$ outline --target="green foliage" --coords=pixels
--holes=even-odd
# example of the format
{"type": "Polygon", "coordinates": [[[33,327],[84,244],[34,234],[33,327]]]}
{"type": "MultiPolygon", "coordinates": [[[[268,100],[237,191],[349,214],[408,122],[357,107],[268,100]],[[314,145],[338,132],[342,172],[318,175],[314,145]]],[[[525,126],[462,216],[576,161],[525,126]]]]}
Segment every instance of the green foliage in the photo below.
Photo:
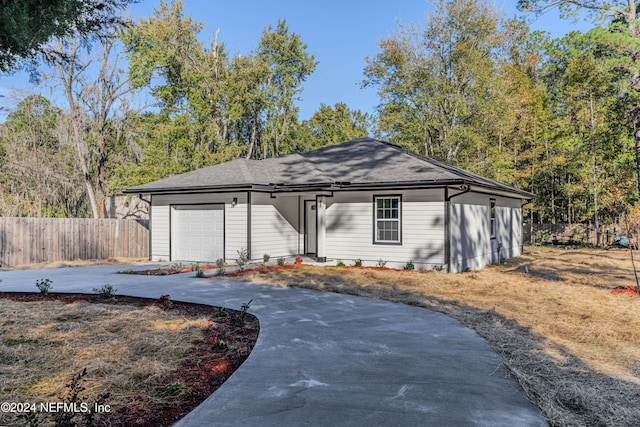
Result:
{"type": "Polygon", "coordinates": [[[226,352],[232,350],[232,349],[225,341],[221,339],[217,336],[213,336],[208,339],[211,344],[210,350],[215,353],[220,352],[226,352]]]}
{"type": "Polygon", "coordinates": [[[362,267],[363,265],[363,263],[361,259],[357,259],[355,260],[354,261],[354,262],[352,266],[357,267],[362,267]]]}
{"type": "Polygon", "coordinates": [[[295,139],[295,145],[288,147],[288,151],[307,151],[369,135],[372,127],[373,118],[369,115],[358,110],[351,110],[345,103],[339,102],[332,107],[325,104],[321,104],[319,110],[308,120],[303,121],[297,128],[294,133],[295,139]]]}
{"type": "Polygon", "coordinates": [[[0,125],[0,166],[0,216],[33,216],[38,217],[83,216],[87,213],[86,195],[80,178],[77,173],[73,149],[61,139],[58,130],[58,123],[66,118],[62,110],[52,105],[48,99],[38,95],[30,95],[19,102],[15,110],[8,114],[6,122],[0,125]]]}
{"type": "Polygon", "coordinates": [[[226,274],[225,263],[223,259],[221,258],[216,261],[217,271],[217,275],[222,276],[226,274]]]}
{"type": "Polygon", "coordinates": [[[154,395],[158,397],[177,397],[189,392],[190,388],[189,386],[178,382],[172,383],[166,386],[155,389],[154,395]]]}
{"type": "Polygon", "coordinates": [[[43,278],[45,279],[40,279],[36,280],[35,286],[37,287],[41,295],[47,296],[50,291],[53,287],[52,286],[53,281],[47,278],[43,278]]]}
{"type": "Polygon", "coordinates": [[[403,268],[403,270],[411,271],[415,269],[415,267],[414,263],[410,260],[403,268]]]}
{"type": "Polygon", "coordinates": [[[133,174],[140,181],[147,177],[152,169],[161,177],[228,160],[242,155],[249,158],[266,158],[291,151],[295,145],[291,143],[292,134],[298,125],[298,109],[295,104],[302,89],[302,84],[315,69],[316,61],[298,35],[289,31],[285,21],[279,21],[275,27],[267,26],[256,49],[248,55],[230,55],[216,37],[211,46],[206,47],[197,39],[203,25],[184,15],[182,1],[162,1],[153,18],[143,19],[123,36],[129,55],[129,74],[137,88],[149,87],[153,96],[158,100],[161,110],[160,114],[147,116],[150,125],[146,134],[141,135],[139,144],[145,147],[143,158],[122,167],[117,173],[122,177],[119,182],[125,181],[131,166],[140,170],[133,174]],[[164,129],[158,129],[160,123],[164,129]]]}
{"type": "Polygon", "coordinates": [[[239,250],[237,250],[238,258],[236,258],[236,264],[241,272],[250,260],[247,248],[242,248],[239,250]]]}
{"type": "Polygon", "coordinates": [[[246,315],[252,301],[252,299],[245,303],[241,307],[240,312],[232,312],[231,319],[230,317],[230,322],[233,327],[244,327],[246,315]]]}
{"type": "Polygon", "coordinates": [[[173,302],[172,302],[169,294],[165,294],[167,295],[161,295],[156,301],[156,302],[162,310],[166,311],[172,308],[173,306],[173,302]]]}
{"type": "Polygon", "coordinates": [[[106,284],[99,288],[93,288],[93,292],[98,294],[101,298],[106,299],[114,298],[117,291],[113,286],[114,285],[106,284]]]}
{"type": "Polygon", "coordinates": [[[277,265],[280,266],[284,266],[285,264],[286,259],[283,257],[279,257],[277,260],[277,265]]]}
{"type": "Polygon", "coordinates": [[[425,24],[402,24],[396,34],[380,42],[381,53],[367,59],[364,86],[376,88],[381,99],[379,125],[380,131],[412,150],[440,160],[464,166],[472,165],[479,153],[482,157],[491,143],[482,134],[475,131],[479,127],[500,126],[501,112],[510,110],[510,99],[502,85],[500,64],[506,43],[506,24],[501,24],[496,13],[489,4],[481,0],[454,1],[437,1],[435,10],[429,15],[425,24]]]}
{"type": "Polygon", "coordinates": [[[0,26],[0,72],[11,72],[23,60],[34,60],[38,54],[49,54],[45,44],[53,38],[76,37],[87,41],[92,38],[102,36],[110,27],[124,23],[118,15],[120,11],[125,9],[134,0],[49,0],[45,1],[37,0],[2,1],[2,20],[0,26]]]}

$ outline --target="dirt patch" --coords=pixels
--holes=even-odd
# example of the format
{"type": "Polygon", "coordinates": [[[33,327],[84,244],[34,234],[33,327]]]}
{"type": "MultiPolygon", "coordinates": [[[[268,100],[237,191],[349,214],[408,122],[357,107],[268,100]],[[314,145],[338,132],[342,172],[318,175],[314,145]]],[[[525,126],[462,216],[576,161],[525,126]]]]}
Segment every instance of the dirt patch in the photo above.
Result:
{"type": "Polygon", "coordinates": [[[347,268],[330,268],[314,267],[240,276],[236,280],[306,288],[358,295],[429,308],[454,317],[483,336],[502,357],[504,364],[521,384],[530,399],[539,405],[545,418],[553,425],[602,425],[635,426],[640,418],[640,314],[640,297],[612,294],[615,286],[636,286],[628,251],[617,250],[535,248],[503,265],[491,266],[479,271],[456,274],[433,272],[410,272],[347,268]]]}
{"type": "MultiPolygon", "coordinates": [[[[258,320],[247,312],[243,322],[239,322],[240,311],[173,301],[169,310],[163,311],[154,300],[120,296],[106,300],[96,295],[62,294],[0,293],[0,310],[2,314],[0,336],[0,402],[61,402],[67,394],[70,379],[86,368],[84,402],[90,404],[99,394],[110,393],[103,403],[109,405],[111,413],[98,414],[95,426],[169,426],[184,416],[215,391],[247,358],[257,339],[259,328],[258,320]]],[[[0,425],[20,425],[13,414],[0,413],[0,425]]],[[[52,424],[51,418],[41,414],[42,425],[52,424]]]]}

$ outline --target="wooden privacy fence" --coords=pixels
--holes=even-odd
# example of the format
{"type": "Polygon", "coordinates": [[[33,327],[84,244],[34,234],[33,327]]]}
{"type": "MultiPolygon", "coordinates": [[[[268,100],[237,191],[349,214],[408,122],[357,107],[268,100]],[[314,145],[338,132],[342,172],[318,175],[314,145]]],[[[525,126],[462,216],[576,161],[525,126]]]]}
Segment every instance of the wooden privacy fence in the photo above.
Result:
{"type": "Polygon", "coordinates": [[[117,257],[128,258],[149,258],[149,220],[111,219],[57,218],[26,218],[0,217],[0,267],[23,265],[45,262],[84,260],[104,260],[117,257]]]}

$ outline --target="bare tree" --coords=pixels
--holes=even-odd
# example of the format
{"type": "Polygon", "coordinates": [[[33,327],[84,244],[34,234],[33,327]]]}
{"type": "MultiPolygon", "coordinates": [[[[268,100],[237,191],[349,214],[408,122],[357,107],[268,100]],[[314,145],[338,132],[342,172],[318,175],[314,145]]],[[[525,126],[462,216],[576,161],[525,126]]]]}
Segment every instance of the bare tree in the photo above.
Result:
{"type": "Polygon", "coordinates": [[[74,147],[77,163],[84,182],[94,218],[104,218],[104,202],[106,195],[105,176],[106,168],[118,139],[123,137],[122,129],[131,96],[134,90],[120,65],[122,58],[121,52],[116,49],[117,37],[115,31],[112,38],[106,39],[99,45],[101,49],[96,56],[84,58],[86,49],[77,42],[70,40],[61,40],[52,46],[48,60],[55,70],[55,74],[49,77],[50,83],[62,91],[69,111],[68,120],[63,129],[70,144],[74,147]]]}

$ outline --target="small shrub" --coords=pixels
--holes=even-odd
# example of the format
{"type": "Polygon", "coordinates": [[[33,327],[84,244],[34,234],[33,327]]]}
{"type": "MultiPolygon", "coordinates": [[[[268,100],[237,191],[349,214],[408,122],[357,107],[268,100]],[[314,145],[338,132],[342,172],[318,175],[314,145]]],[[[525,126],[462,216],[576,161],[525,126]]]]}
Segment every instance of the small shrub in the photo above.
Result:
{"type": "Polygon", "coordinates": [[[170,270],[173,270],[178,271],[183,269],[184,267],[185,269],[185,265],[181,263],[175,263],[171,265],[170,270]]]}
{"type": "Polygon", "coordinates": [[[403,270],[414,270],[415,268],[415,266],[411,259],[403,268],[403,270]]]}
{"type": "Polygon", "coordinates": [[[279,266],[283,266],[285,265],[285,261],[286,261],[284,257],[279,257],[277,260],[277,265],[279,266]]]}
{"type": "Polygon", "coordinates": [[[342,261],[338,261],[336,265],[339,267],[344,267],[347,265],[342,261]]]}
{"type": "Polygon", "coordinates": [[[217,275],[222,276],[226,274],[225,263],[223,259],[221,258],[217,260],[216,259],[217,275]]]}
{"type": "Polygon", "coordinates": [[[263,262],[265,263],[269,262],[269,261],[271,257],[270,255],[265,253],[263,256],[263,262]]]}
{"type": "Polygon", "coordinates": [[[237,251],[238,255],[238,258],[236,259],[236,263],[238,267],[241,271],[243,270],[245,265],[249,262],[249,255],[247,249],[243,248],[237,251]]]}
{"type": "Polygon", "coordinates": [[[98,294],[100,298],[106,299],[113,298],[118,290],[113,287],[113,286],[109,284],[105,284],[100,288],[93,288],[93,292],[94,292],[98,294]]]}
{"type": "Polygon", "coordinates": [[[214,352],[225,352],[231,350],[231,347],[223,340],[216,336],[212,336],[208,339],[212,345],[211,346],[211,351],[214,352]]]}
{"type": "Polygon", "coordinates": [[[444,265],[434,265],[432,268],[433,271],[437,271],[441,272],[444,271],[444,265]]]}
{"type": "Polygon", "coordinates": [[[302,264],[303,259],[302,258],[301,256],[296,256],[295,260],[295,264],[302,264]]]}
{"type": "Polygon", "coordinates": [[[200,265],[197,263],[193,263],[191,266],[191,270],[195,272],[201,271],[200,270],[200,265]]]}
{"type": "Polygon", "coordinates": [[[49,291],[54,288],[52,286],[53,281],[47,278],[45,278],[43,279],[36,280],[36,286],[38,289],[41,295],[48,295],[49,291]]]}
{"type": "Polygon", "coordinates": [[[172,308],[173,304],[173,303],[170,298],[170,294],[166,294],[159,297],[156,301],[156,302],[160,307],[162,310],[166,311],[172,308]]]}
{"type": "Polygon", "coordinates": [[[384,268],[386,266],[387,262],[387,261],[380,259],[377,262],[377,266],[381,268],[384,268]]]}
{"type": "Polygon", "coordinates": [[[154,395],[158,397],[176,397],[181,395],[189,391],[190,387],[184,384],[180,383],[172,383],[166,386],[156,389],[154,395]]]}
{"type": "Polygon", "coordinates": [[[50,413],[44,412],[40,413],[36,411],[24,414],[24,418],[30,426],[47,425],[52,425],[41,418],[49,418],[53,421],[53,425],[57,427],[86,426],[94,426],[96,422],[95,418],[97,413],[95,409],[99,406],[104,406],[107,400],[110,396],[110,393],[104,393],[98,394],[92,402],[82,401],[89,398],[89,394],[85,393],[87,389],[82,383],[87,373],[86,368],[79,373],[73,376],[70,382],[64,386],[67,390],[66,395],[60,397],[58,401],[65,403],[63,411],[50,413]],[[85,406],[88,410],[84,411],[76,410],[85,406]]]}
{"type": "Polygon", "coordinates": [[[222,307],[219,307],[216,313],[216,317],[220,318],[229,316],[228,315],[228,312],[226,308],[222,307]]]}
{"type": "Polygon", "coordinates": [[[353,266],[356,267],[362,267],[363,263],[361,259],[357,259],[353,261],[355,262],[354,263],[353,266]]]}
{"type": "Polygon", "coordinates": [[[231,325],[235,327],[244,327],[245,321],[245,317],[248,310],[252,301],[252,298],[250,301],[242,305],[239,313],[234,312],[232,316],[231,317],[231,325]]]}
{"type": "Polygon", "coordinates": [[[204,278],[204,274],[203,270],[202,270],[198,268],[196,272],[196,277],[199,278],[204,278]]]}

